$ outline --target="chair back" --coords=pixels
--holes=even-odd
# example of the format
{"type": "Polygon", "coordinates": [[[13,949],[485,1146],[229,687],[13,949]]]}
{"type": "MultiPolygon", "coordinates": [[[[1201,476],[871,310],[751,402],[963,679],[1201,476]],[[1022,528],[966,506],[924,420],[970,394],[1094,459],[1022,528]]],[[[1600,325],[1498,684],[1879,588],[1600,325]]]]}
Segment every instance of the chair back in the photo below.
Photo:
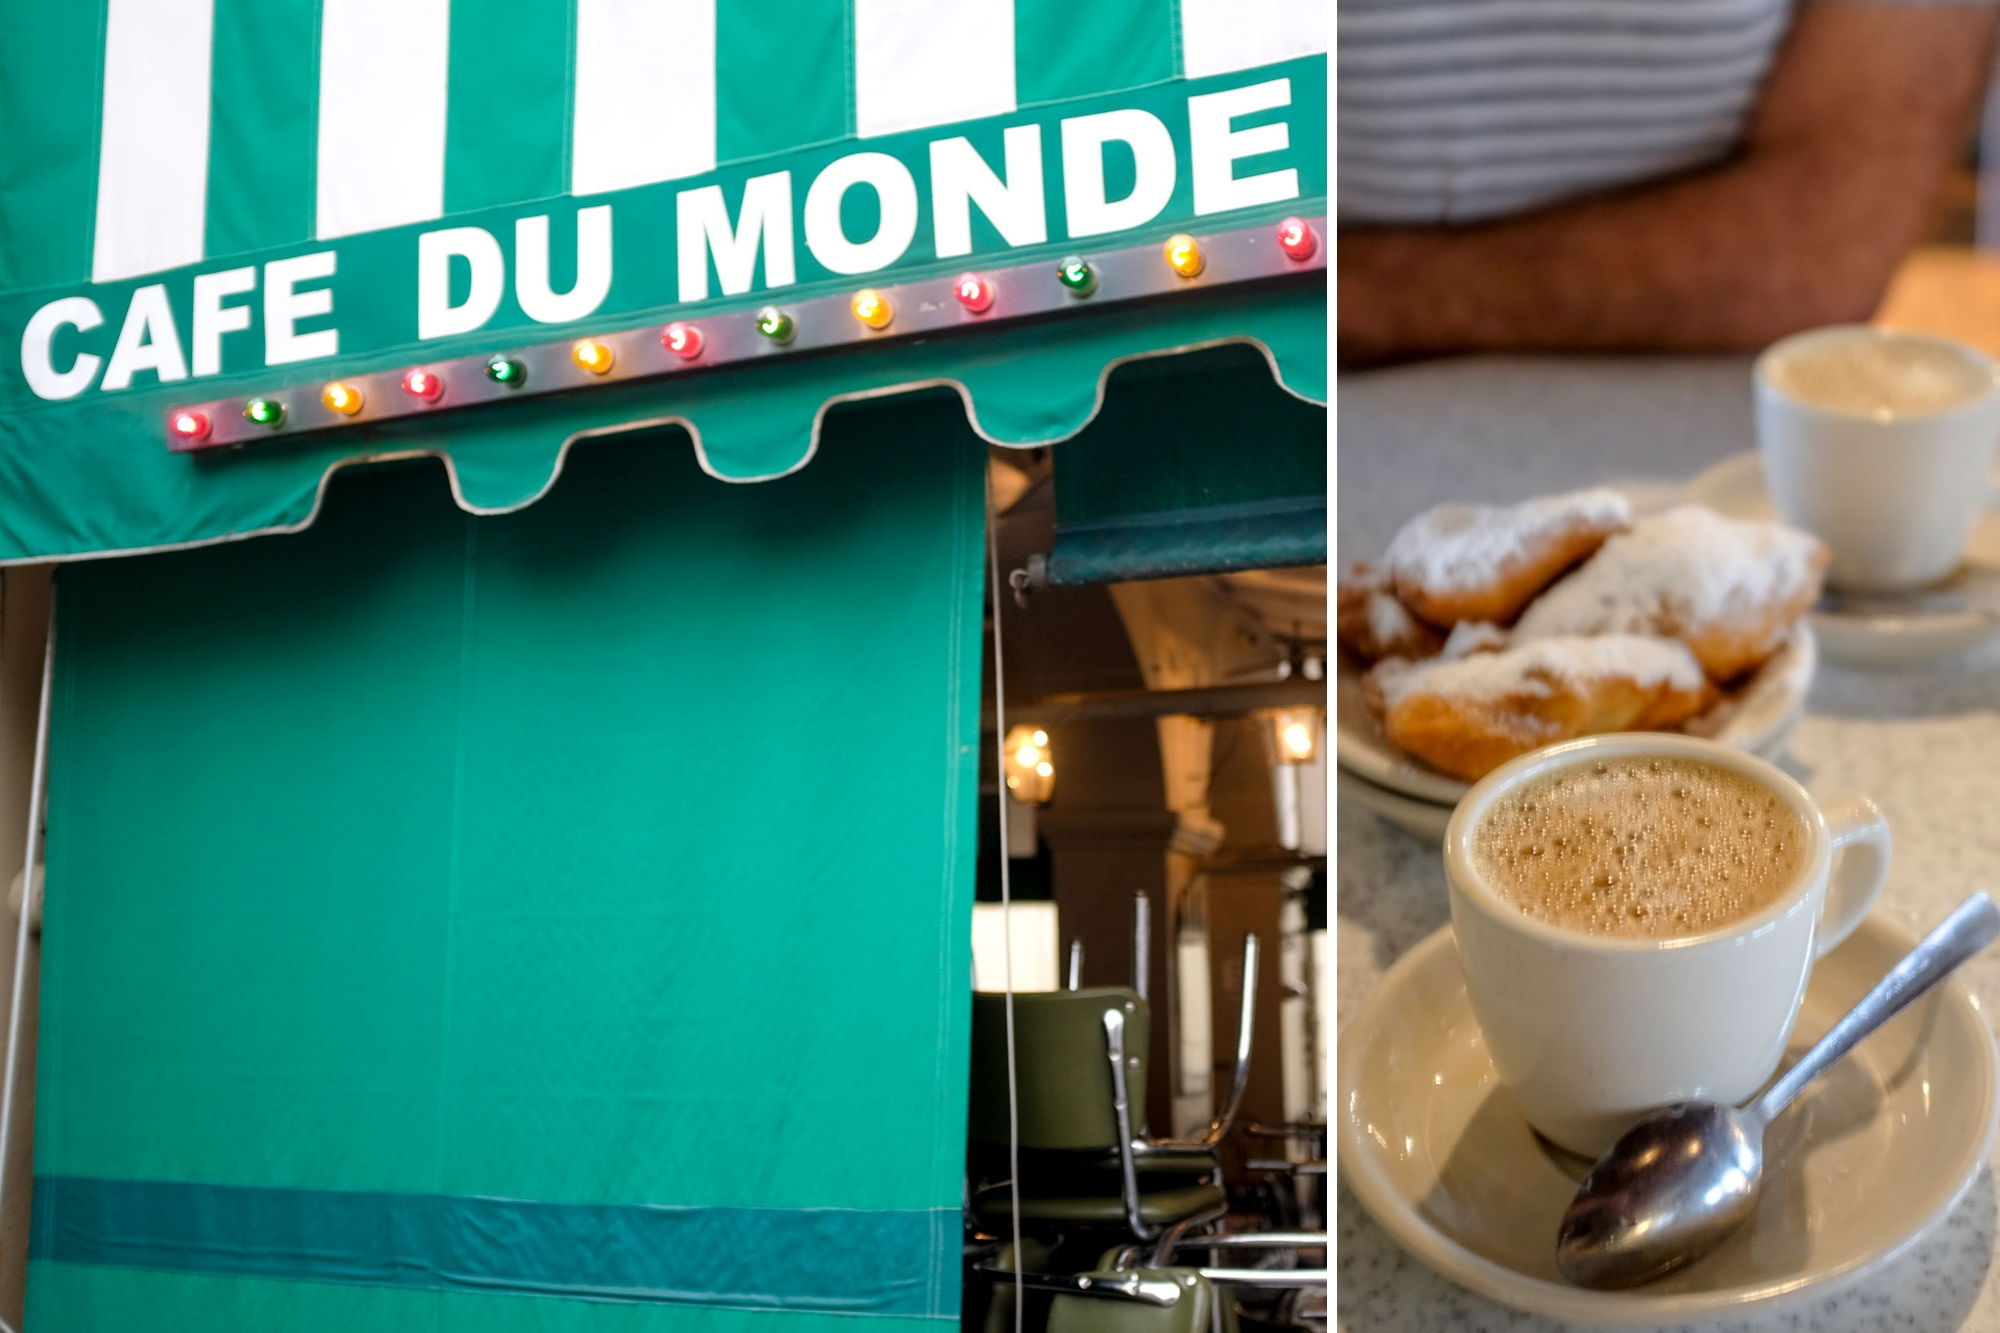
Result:
{"type": "MultiPolygon", "coordinates": [[[[1101,1150],[1115,1148],[1118,1141],[1103,1016],[1109,1009],[1124,1013],[1128,1095],[1134,1136],[1144,1134],[1149,1028],[1148,1005],[1133,991],[1119,986],[1014,994],[1015,1063],[1020,1147],[1027,1149],[1101,1150]]],[[[978,993],[973,1000],[969,1133],[975,1143],[1006,1144],[1009,1138],[1006,1011],[1003,994],[978,993]]]]}

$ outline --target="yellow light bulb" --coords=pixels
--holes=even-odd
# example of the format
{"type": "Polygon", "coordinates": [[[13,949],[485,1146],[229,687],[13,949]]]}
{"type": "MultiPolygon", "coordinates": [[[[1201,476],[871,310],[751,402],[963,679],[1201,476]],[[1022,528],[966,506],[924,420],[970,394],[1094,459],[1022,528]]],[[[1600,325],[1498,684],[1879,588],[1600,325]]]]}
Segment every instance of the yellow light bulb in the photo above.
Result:
{"type": "Polygon", "coordinates": [[[1313,748],[1313,741],[1310,731],[1303,725],[1294,723],[1287,726],[1285,730],[1286,747],[1291,754],[1303,758],[1311,755],[1313,748]]]}
{"type": "Polygon", "coordinates": [[[1046,731],[1037,729],[1032,735],[1031,740],[1034,746],[1039,747],[1047,745],[1049,739],[1046,731]]]}
{"type": "Polygon", "coordinates": [[[1185,234],[1176,234],[1167,241],[1164,248],[1165,260],[1173,270],[1184,278],[1193,278],[1203,271],[1205,261],[1198,244],[1194,238],[1185,234]]]}
{"type": "Polygon", "coordinates": [[[1031,767],[1036,763],[1040,756],[1038,748],[1030,744],[1019,748],[1016,753],[1016,760],[1022,767],[1031,767]]]}
{"type": "Polygon", "coordinates": [[[586,338],[577,341],[572,348],[572,359],[580,367],[598,375],[606,374],[613,367],[614,355],[609,346],[594,339],[586,338]]]}
{"type": "Polygon", "coordinates": [[[893,313],[889,300],[875,289],[862,289],[852,297],[851,308],[855,318],[870,328],[879,329],[886,327],[891,321],[893,313]]]}
{"type": "Polygon", "coordinates": [[[1047,761],[1043,761],[1035,765],[1035,771],[1038,776],[1045,778],[1051,777],[1053,773],[1052,765],[1047,761]]]}
{"type": "Polygon", "coordinates": [[[359,390],[343,382],[334,382],[326,385],[322,392],[322,402],[331,411],[350,416],[359,412],[363,405],[363,397],[359,390]]]}

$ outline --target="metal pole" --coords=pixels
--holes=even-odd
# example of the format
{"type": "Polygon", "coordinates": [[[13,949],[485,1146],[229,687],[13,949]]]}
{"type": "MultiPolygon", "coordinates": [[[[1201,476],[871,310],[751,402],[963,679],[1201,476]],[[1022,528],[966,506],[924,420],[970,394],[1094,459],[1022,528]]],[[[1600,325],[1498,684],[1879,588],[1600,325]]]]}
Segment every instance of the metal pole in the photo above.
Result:
{"type": "Polygon", "coordinates": [[[0,1217],[4,1217],[5,1183],[5,1153],[11,1142],[11,1128],[16,1097],[22,1009],[25,991],[25,961],[33,905],[34,869],[38,858],[46,769],[56,629],[55,589],[52,582],[48,608],[48,624],[40,696],[24,861],[23,896],[16,938],[5,1061],[4,1091],[0,1091],[0,1217]]]}
{"type": "Polygon", "coordinates": [[[1022,1241],[1020,1210],[1019,1129],[1015,1018],[1011,944],[1011,901],[1009,827],[1005,745],[1005,691],[1002,622],[997,556],[997,515],[989,465],[985,465],[985,519],[993,625],[994,688],[996,731],[997,820],[999,839],[999,873],[1002,903],[1003,979],[1009,1113],[1009,1197],[1014,1276],[1013,1333],[1024,1333],[1025,1286],[1021,1275],[1022,1241]]]}
{"type": "Polygon", "coordinates": [[[1147,894],[1141,892],[1134,895],[1134,929],[1133,988],[1142,1000],[1149,1000],[1151,902],[1147,894]]]}

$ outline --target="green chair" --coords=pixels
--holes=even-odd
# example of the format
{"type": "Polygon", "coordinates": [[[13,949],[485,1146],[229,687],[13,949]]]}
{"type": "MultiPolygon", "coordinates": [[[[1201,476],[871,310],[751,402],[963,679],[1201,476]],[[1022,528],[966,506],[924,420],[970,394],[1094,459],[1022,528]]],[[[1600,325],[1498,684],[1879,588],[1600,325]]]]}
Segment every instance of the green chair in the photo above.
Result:
{"type": "Polygon", "coordinates": [[[1119,1267],[1129,1258],[1126,1246],[1106,1252],[1091,1270],[1080,1274],[1053,1274],[1041,1271],[1048,1252],[1025,1239],[1020,1264],[1014,1263],[1014,1246],[1003,1246],[998,1255],[999,1268],[977,1270],[990,1281],[988,1305],[976,1326],[984,1333],[1013,1333],[1017,1280],[1024,1300],[1022,1326],[1033,1333],[1239,1333],[1233,1301],[1227,1300],[1207,1277],[1195,1269],[1119,1267]]]}
{"type": "Polygon", "coordinates": [[[1050,1306],[1046,1333],[1239,1333],[1234,1303],[1225,1299],[1210,1280],[1195,1270],[1182,1268],[1147,1268],[1117,1271],[1104,1264],[1099,1270],[1083,1276],[1105,1282],[1134,1279],[1178,1288],[1178,1299],[1166,1306],[1130,1298],[1108,1298],[1077,1294],[1055,1295],[1050,1306]]]}
{"type": "MultiPolygon", "coordinates": [[[[1143,1137],[1150,1014],[1136,991],[1116,987],[1016,994],[1013,998],[1014,1106],[1009,1114],[1007,997],[981,993],[974,998],[969,1133],[974,1144],[998,1148],[1015,1142],[1020,1159],[1019,1208],[1022,1227],[1123,1228],[1132,1238],[1169,1247],[1192,1228],[1222,1218],[1228,1204],[1213,1150],[1235,1117],[1247,1078],[1258,955],[1257,937],[1247,936],[1237,1070],[1227,1105],[1200,1140],[1189,1142],[1157,1141],[1143,1137]]],[[[1007,1180],[974,1193],[969,1210],[980,1225],[999,1235],[1011,1227],[1016,1186],[1007,1180]]]]}

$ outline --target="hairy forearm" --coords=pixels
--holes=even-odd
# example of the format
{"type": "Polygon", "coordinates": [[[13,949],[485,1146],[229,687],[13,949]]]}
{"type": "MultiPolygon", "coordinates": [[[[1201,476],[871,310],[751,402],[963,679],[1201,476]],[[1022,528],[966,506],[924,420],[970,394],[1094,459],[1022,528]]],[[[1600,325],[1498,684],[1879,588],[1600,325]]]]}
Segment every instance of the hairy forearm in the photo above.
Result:
{"type": "Polygon", "coordinates": [[[1349,232],[1338,240],[1339,351],[1342,362],[1361,363],[1401,357],[1474,350],[1750,349],[1810,324],[1865,318],[1886,284],[1898,256],[1919,237],[1938,171],[1904,161],[1894,174],[1922,178],[1870,183],[1864,190],[1829,182],[1844,164],[1809,149],[1730,164],[1713,171],[1486,226],[1349,232]]]}

